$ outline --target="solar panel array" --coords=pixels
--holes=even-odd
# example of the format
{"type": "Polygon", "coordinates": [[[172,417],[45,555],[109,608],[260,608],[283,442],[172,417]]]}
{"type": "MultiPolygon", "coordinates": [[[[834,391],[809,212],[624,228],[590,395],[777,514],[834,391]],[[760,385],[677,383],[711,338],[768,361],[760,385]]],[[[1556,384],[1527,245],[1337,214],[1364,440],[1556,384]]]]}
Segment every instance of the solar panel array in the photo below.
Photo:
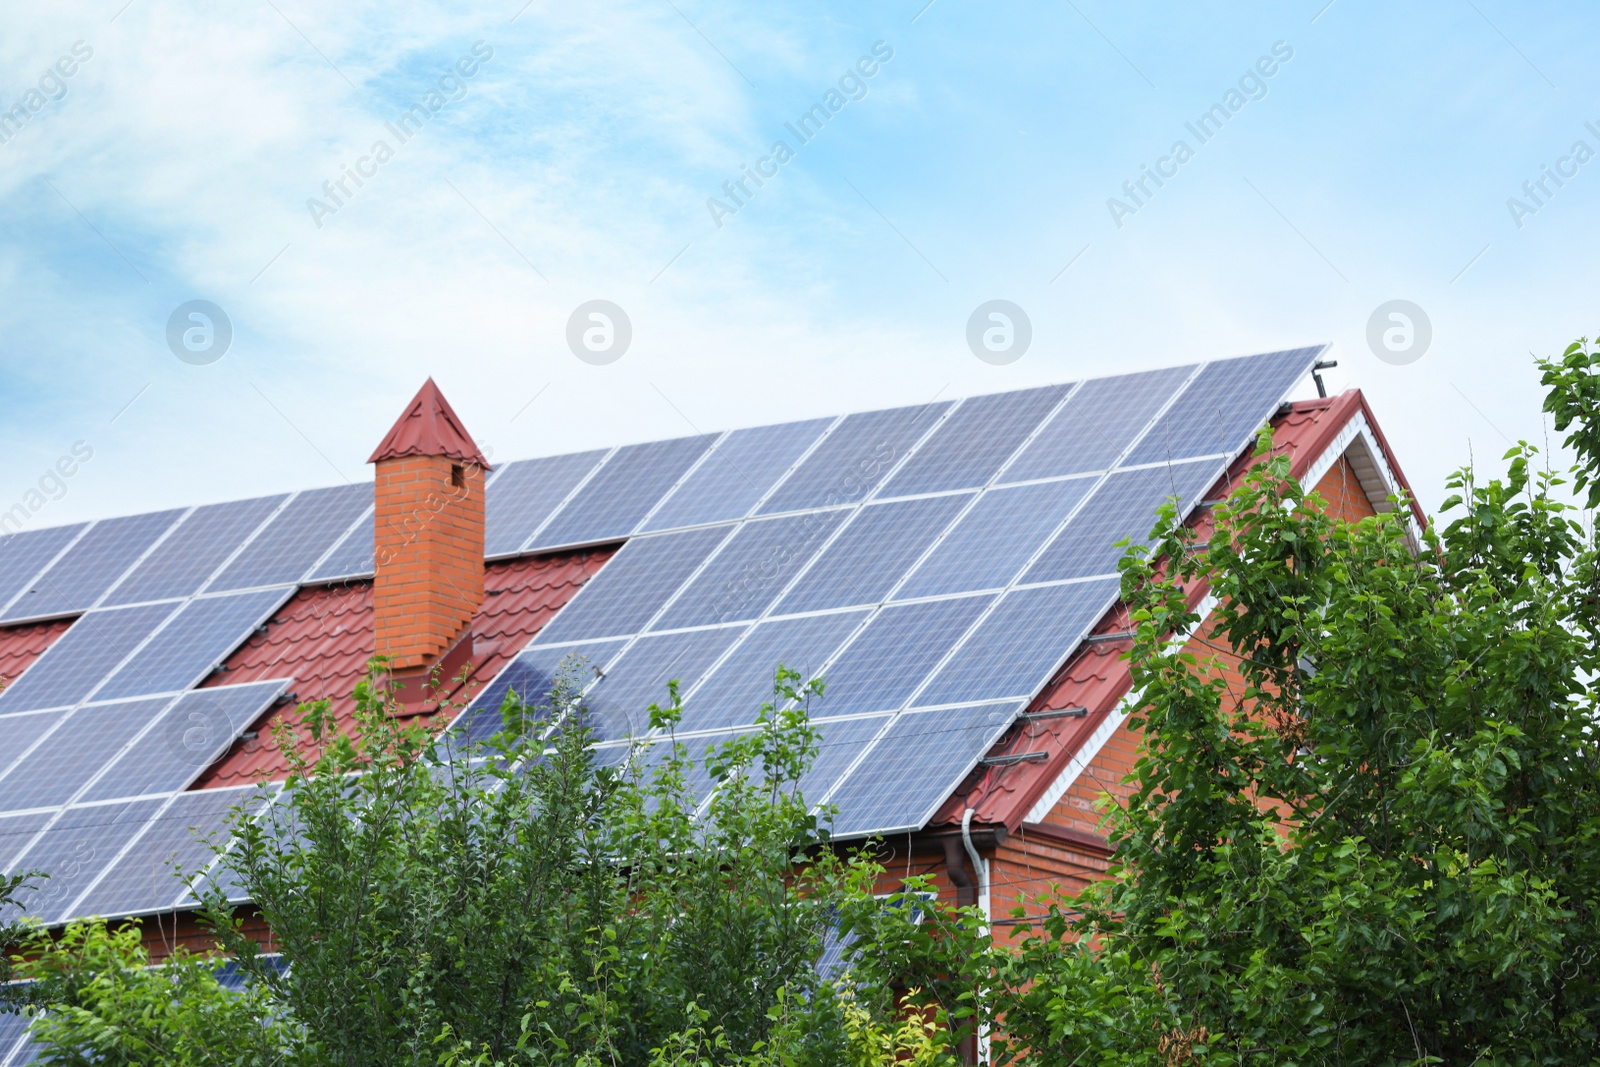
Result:
{"type": "Polygon", "coordinates": [[[15,624],[63,616],[77,618],[0,696],[0,870],[46,873],[13,907],[52,924],[86,914],[136,915],[172,908],[183,890],[170,863],[195,870],[212,857],[193,835],[220,832],[230,807],[251,802],[255,788],[185,791],[284,691],[290,679],[196,688],[316,573],[335,578],[360,573],[361,559],[338,575],[342,541],[371,520],[372,487],[354,485],[0,536],[0,622],[15,624]]]}
{"type": "MultiPolygon", "coordinates": [[[[821,751],[801,787],[809,800],[838,806],[835,833],[847,837],[920,828],[1116,599],[1118,540],[1145,537],[1157,505],[1171,496],[1191,510],[1323,351],[1311,348],[1041,388],[510,463],[492,473],[486,492],[486,553],[490,558],[622,540],[627,543],[473,702],[455,732],[480,741],[500,727],[498,708],[508,689],[540,702],[564,661],[578,655],[595,669],[584,695],[603,761],[618,762],[648,729],[645,709],[677,678],[687,700],[675,735],[697,753],[751,730],[779,662],[828,684],[812,711],[821,751]]],[[[364,484],[0,536],[0,624],[77,615],[71,626],[0,697],[0,870],[44,869],[52,874],[23,904],[47,923],[87,914],[137,915],[184,904],[170,866],[194,870],[211,856],[194,834],[219,833],[230,808],[265,803],[256,788],[186,791],[196,776],[282,693],[288,681],[194,688],[302,585],[371,575],[373,492],[364,484]]]]}
{"type": "Polygon", "coordinates": [[[1117,597],[1119,542],[1146,538],[1157,508],[1171,497],[1186,516],[1323,353],[1306,348],[1050,387],[508,464],[488,485],[488,553],[493,556],[627,538],[626,543],[464,713],[453,735],[481,741],[500,727],[498,707],[509,689],[535,704],[547,698],[562,663],[574,655],[593,668],[583,699],[603,760],[616,762],[633,739],[650,733],[645,708],[676,678],[686,701],[675,735],[695,753],[752,730],[777,662],[826,681],[826,694],[809,710],[822,735],[820,756],[801,787],[808,799],[838,807],[834,833],[846,837],[919,829],[1018,715],[1117,597]]]}

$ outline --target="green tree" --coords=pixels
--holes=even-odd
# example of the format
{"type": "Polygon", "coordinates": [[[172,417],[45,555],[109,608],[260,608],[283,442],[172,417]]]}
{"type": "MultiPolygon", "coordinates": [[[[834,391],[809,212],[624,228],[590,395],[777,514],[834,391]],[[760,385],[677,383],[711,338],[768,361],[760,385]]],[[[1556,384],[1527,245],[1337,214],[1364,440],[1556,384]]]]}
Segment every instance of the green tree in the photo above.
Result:
{"type": "MultiPolygon", "coordinates": [[[[1129,659],[1145,738],[1128,803],[1107,810],[1118,862],[1109,879],[1074,897],[1056,897],[1013,946],[988,946],[975,916],[937,911],[913,931],[905,913],[886,910],[872,918],[861,973],[925,984],[925,998],[960,1019],[996,1027],[996,1059],[1027,1064],[1317,1063],[1593,1063],[1600,1053],[1600,757],[1593,728],[1600,653],[1600,587],[1592,532],[1526,443],[1509,451],[1505,476],[1484,482],[1465,469],[1452,479],[1444,529],[1408,530],[1403,502],[1391,513],[1353,523],[1338,521],[1294,480],[1264,434],[1260,462],[1217,513],[1215,532],[1203,543],[1166,508],[1150,548],[1125,557],[1123,590],[1138,631],[1129,659]],[[1196,645],[1173,641],[1198,626],[1187,593],[1201,580],[1221,599],[1210,628],[1196,645]],[[1230,684],[1220,667],[1235,661],[1244,684],[1230,684]]],[[[1550,409],[1579,460],[1573,480],[1600,498],[1600,356],[1581,343],[1543,367],[1550,409]]]]}
{"type": "Polygon", "coordinates": [[[32,1036],[40,1047],[36,1062],[59,1067],[117,1067],[161,1064],[170,1067],[265,1067],[303,1062],[298,1028],[273,1010],[267,990],[257,985],[234,991],[217,982],[218,959],[178,951],[159,966],[150,966],[138,926],[132,923],[112,931],[100,920],[70,924],[57,938],[35,929],[21,946],[14,977],[27,983],[28,1000],[46,1010],[32,1021],[32,1036]]]}
{"type": "MultiPolygon", "coordinates": [[[[325,703],[305,709],[310,753],[293,757],[288,785],[262,821],[244,822],[223,862],[267,921],[290,968],[285,976],[257,963],[220,887],[208,890],[205,904],[226,945],[302,1027],[325,1062],[341,1065],[428,1063],[646,1064],[652,1061],[727,1063],[752,1055],[782,1055],[784,1064],[832,1063],[848,1043],[845,1014],[834,987],[818,977],[816,964],[841,902],[872,871],[840,861],[796,787],[817,749],[804,704],[821,686],[797,687],[798,676],[782,671],[759,727],[695,760],[671,736],[682,710],[673,686],[669,705],[649,710],[665,741],[633,747],[621,765],[598,762],[571,665],[544,706],[530,708],[508,698],[505,729],[488,745],[473,748],[399,720],[378,675],[358,688],[354,731],[339,732],[325,703]]],[[[278,741],[289,754],[306,751],[285,733],[278,741]]]]}

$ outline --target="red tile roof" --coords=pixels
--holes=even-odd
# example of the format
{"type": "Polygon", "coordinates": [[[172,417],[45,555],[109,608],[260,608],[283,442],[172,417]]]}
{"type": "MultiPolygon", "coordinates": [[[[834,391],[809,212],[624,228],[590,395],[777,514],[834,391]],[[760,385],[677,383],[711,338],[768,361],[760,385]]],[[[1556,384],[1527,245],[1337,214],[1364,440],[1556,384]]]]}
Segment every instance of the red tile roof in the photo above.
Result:
{"type": "MultiPolygon", "coordinates": [[[[371,581],[302,589],[203,686],[227,685],[272,678],[294,677],[291,688],[300,702],[327,698],[338,722],[347,724],[355,708],[351,693],[374,653],[375,629],[371,581]]],[[[488,563],[485,571],[486,596],[472,623],[475,670],[470,685],[485,685],[512,659],[616,550],[613,546],[488,563]]],[[[275,780],[287,775],[287,762],[271,741],[271,724],[294,708],[290,703],[268,712],[250,728],[258,736],[240,741],[196,783],[199,788],[235,785],[266,778],[275,780]]]]}
{"type": "MultiPolygon", "coordinates": [[[[930,827],[961,824],[966,807],[972,807],[974,824],[1003,825],[1013,832],[1132,686],[1123,656],[1125,641],[1081,645],[1027,710],[1034,712],[1080,707],[1088,709],[1084,718],[1062,717],[1021,724],[1010,731],[991,751],[992,755],[1047,751],[1046,760],[977,769],[930,821],[930,827]]],[[[1410,494],[1409,488],[1359,390],[1349,390],[1337,396],[1291,403],[1273,420],[1275,452],[1290,455],[1295,476],[1303,476],[1356,414],[1362,414],[1398,483],[1410,494]]],[[[1125,607],[1119,603],[1091,631],[1095,634],[1123,633],[1131,628],[1125,607]]],[[[1250,455],[1242,457],[1206,497],[1215,500],[1261,459],[1250,455]]],[[[1191,522],[1202,536],[1210,532],[1211,512],[1202,509],[1191,522]]],[[[1198,605],[1207,591],[1199,587],[1190,591],[1190,604],[1198,605]]],[[[1420,522],[1425,518],[1413,499],[1413,512],[1420,522]]]]}
{"type": "Polygon", "coordinates": [[[373,463],[388,459],[410,456],[439,456],[472,463],[485,470],[489,469],[488,463],[458,417],[430,376],[367,461],[373,463]]]}
{"type": "Polygon", "coordinates": [[[0,688],[12,682],[60,636],[76,620],[69,618],[26,625],[0,628],[0,688]]]}

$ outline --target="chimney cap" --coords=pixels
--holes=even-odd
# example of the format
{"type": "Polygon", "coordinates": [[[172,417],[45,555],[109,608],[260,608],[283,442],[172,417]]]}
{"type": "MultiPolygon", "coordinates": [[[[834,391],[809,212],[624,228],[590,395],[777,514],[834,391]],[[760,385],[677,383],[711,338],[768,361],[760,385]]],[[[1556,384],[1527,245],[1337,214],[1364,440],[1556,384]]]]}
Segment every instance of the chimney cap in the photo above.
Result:
{"type": "Polygon", "coordinates": [[[486,470],[490,470],[489,464],[433,380],[429,377],[371,456],[368,463],[409,456],[437,456],[473,463],[486,470]]]}

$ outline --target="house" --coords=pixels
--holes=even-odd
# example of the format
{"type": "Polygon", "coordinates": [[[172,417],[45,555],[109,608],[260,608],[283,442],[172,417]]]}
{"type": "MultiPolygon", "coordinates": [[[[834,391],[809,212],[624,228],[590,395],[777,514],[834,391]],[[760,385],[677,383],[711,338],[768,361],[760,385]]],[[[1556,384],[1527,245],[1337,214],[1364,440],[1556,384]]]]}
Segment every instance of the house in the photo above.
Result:
{"type": "Polygon", "coordinates": [[[288,771],[269,739],[272,723],[303,701],[326,698],[347,722],[352,688],[375,652],[405,681],[403,714],[446,725],[439,705],[471,699],[456,728],[478,737],[493,730],[507,689],[537,701],[574,654],[594,669],[586,697],[601,759],[623,759],[669,679],[681,681],[686,711],[676,733],[695,755],[751,726],[778,662],[827,680],[826,696],[810,710],[822,734],[819,758],[801,785],[808,799],[837,806],[836,838],[877,840],[890,863],[933,876],[952,899],[1002,916],[1022,898],[1098,877],[1109,861],[1094,802],[1120,785],[1139,740],[1127,727],[1127,620],[1118,603],[1117,542],[1146,535],[1158,505],[1171,496],[1196,526],[1249,465],[1256,432],[1269,422],[1296,475],[1351,518],[1387,510],[1406,483],[1361,393],[1305,399],[1325,348],[1311,347],[991,395],[514,462],[492,469],[431,379],[372,454],[376,481],[11,534],[0,545],[0,869],[51,872],[24,907],[50,925],[83,915],[142,916],[153,956],[202,937],[172,865],[195,872],[211,855],[196,839],[288,771]]]}

